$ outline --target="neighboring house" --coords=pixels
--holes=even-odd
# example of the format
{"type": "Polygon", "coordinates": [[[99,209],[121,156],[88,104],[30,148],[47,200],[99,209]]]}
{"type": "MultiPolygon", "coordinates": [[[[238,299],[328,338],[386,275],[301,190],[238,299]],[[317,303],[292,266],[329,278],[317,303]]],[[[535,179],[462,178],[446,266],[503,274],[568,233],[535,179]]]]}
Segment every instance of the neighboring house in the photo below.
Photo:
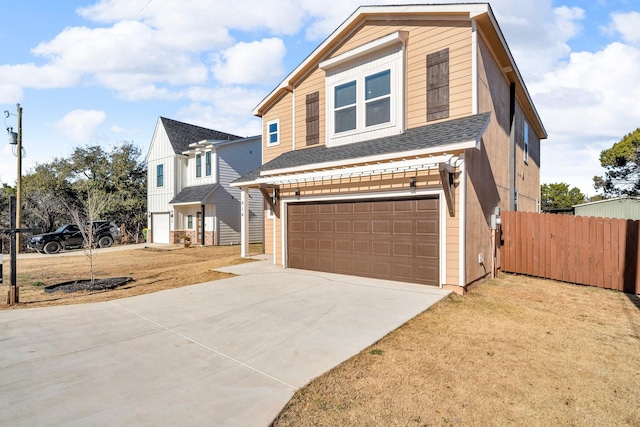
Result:
{"type": "MultiPolygon", "coordinates": [[[[146,159],[148,170],[148,241],[158,243],[177,243],[185,236],[189,236],[194,245],[226,245],[241,243],[241,193],[239,189],[230,187],[229,183],[261,164],[261,136],[245,138],[165,118],[159,117],[146,159]]],[[[248,194],[247,212],[251,226],[249,243],[263,242],[263,199],[259,190],[251,190],[248,194]]]]}
{"type": "Polygon", "coordinates": [[[573,206],[574,215],[579,216],[588,216],[599,217],[616,218],[634,220],[640,220],[640,197],[625,197],[621,198],[608,199],[576,205],[573,206]]]}
{"type": "Polygon", "coordinates": [[[265,249],[282,266],[434,285],[462,292],[491,273],[496,252],[492,216],[498,209],[538,211],[540,193],[540,143],[547,135],[489,4],[442,4],[436,5],[369,6],[359,8],[300,64],[253,111],[263,122],[263,166],[232,183],[246,191],[260,187],[269,205],[265,217],[265,249]]]}

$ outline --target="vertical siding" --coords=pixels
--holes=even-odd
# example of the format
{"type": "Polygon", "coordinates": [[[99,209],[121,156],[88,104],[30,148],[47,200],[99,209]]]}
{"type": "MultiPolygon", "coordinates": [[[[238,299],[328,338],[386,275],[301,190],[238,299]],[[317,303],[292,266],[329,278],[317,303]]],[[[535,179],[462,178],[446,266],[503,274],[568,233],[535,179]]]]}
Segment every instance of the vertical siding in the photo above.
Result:
{"type": "Polygon", "coordinates": [[[168,212],[168,203],[176,195],[176,189],[173,177],[176,171],[175,158],[175,154],[164,128],[158,120],[147,158],[148,170],[147,186],[148,192],[148,212],[168,212]],[[163,163],[164,175],[164,183],[163,187],[157,187],[156,176],[156,166],[163,163]]]}
{"type": "MultiPolygon", "coordinates": [[[[229,187],[230,183],[244,174],[260,166],[261,162],[261,139],[258,137],[251,140],[223,145],[217,148],[218,168],[218,174],[221,186],[215,191],[212,202],[216,207],[218,226],[218,245],[240,244],[241,230],[241,207],[240,203],[241,197],[241,189],[236,187],[229,187]]],[[[249,190],[250,243],[262,242],[262,226],[261,215],[263,203],[261,193],[257,190],[249,190]]]]}

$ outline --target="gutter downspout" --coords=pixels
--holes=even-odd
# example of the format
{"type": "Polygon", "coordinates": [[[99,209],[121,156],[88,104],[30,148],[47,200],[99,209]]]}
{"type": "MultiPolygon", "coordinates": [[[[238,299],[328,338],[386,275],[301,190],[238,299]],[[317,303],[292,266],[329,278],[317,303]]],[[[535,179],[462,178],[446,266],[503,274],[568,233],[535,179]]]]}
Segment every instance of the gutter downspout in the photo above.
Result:
{"type": "Polygon", "coordinates": [[[516,184],[516,162],[515,155],[516,157],[515,140],[515,97],[516,87],[515,83],[511,83],[510,88],[510,119],[509,148],[509,188],[510,192],[509,199],[509,210],[513,211],[516,210],[515,198],[516,184]]]}

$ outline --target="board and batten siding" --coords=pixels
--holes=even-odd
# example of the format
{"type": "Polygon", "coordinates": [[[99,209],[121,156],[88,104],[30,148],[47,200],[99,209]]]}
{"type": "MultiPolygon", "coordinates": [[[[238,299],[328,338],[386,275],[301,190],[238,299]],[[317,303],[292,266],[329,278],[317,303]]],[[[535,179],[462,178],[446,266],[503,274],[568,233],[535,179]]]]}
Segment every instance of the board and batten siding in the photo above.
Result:
{"type": "MultiPolygon", "coordinates": [[[[261,162],[261,140],[259,136],[246,141],[224,144],[217,148],[217,155],[218,161],[217,166],[220,185],[207,203],[215,204],[217,217],[216,240],[219,245],[239,244],[241,233],[241,189],[236,187],[230,187],[229,184],[244,174],[260,166],[261,162]]],[[[250,243],[258,243],[263,241],[263,229],[262,216],[263,204],[261,191],[255,189],[249,189],[249,219],[250,243]]]]}
{"type": "Polygon", "coordinates": [[[176,180],[176,171],[180,172],[173,148],[166,133],[160,121],[158,121],[152,144],[148,154],[148,174],[147,178],[148,196],[148,212],[168,212],[168,203],[174,196],[177,183],[176,180]],[[157,187],[156,176],[157,167],[159,164],[163,165],[164,182],[162,187],[157,187]]]}

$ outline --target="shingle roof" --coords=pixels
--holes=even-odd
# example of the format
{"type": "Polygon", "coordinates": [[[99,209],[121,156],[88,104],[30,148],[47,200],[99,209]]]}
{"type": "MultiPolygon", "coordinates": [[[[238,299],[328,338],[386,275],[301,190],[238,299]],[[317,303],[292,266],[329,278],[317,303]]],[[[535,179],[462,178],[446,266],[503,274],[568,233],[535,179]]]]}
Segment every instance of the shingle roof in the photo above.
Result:
{"type": "Polygon", "coordinates": [[[272,170],[300,167],[314,164],[318,164],[386,154],[401,154],[405,152],[450,145],[479,139],[490,119],[490,113],[487,112],[471,116],[409,129],[402,134],[333,147],[321,146],[291,151],[284,153],[233,182],[250,182],[259,177],[261,172],[272,170]]]}
{"type": "Polygon", "coordinates": [[[175,153],[179,154],[189,149],[189,144],[207,139],[212,140],[233,140],[242,138],[242,137],[194,125],[181,122],[163,117],[159,117],[166,131],[175,153]]]}
{"type": "Polygon", "coordinates": [[[217,184],[211,184],[209,185],[202,185],[196,186],[186,187],[179,192],[168,204],[192,203],[199,202],[203,202],[206,197],[216,189],[217,184]]]}

